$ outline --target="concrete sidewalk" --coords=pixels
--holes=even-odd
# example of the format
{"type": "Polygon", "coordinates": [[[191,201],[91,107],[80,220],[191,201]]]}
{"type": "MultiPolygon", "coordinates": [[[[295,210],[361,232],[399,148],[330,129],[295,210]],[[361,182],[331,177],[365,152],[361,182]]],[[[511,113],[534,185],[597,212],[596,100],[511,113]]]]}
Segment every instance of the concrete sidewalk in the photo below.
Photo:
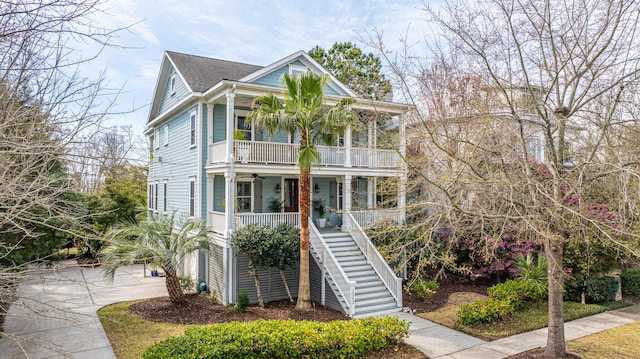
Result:
{"type": "Polygon", "coordinates": [[[116,273],[113,284],[104,283],[102,269],[80,267],[73,261],[64,261],[50,269],[42,269],[20,282],[18,290],[18,298],[11,306],[4,325],[5,332],[8,336],[0,339],[0,358],[60,358],[115,359],[115,356],[97,315],[97,310],[106,305],[122,301],[167,295],[164,278],[154,277],[144,277],[143,267],[139,265],[122,267],[116,273]]]}
{"type": "MultiPolygon", "coordinates": [[[[453,330],[408,313],[399,313],[400,318],[411,322],[409,338],[405,342],[416,347],[432,359],[499,359],[529,350],[546,346],[547,328],[532,331],[490,342],[484,341],[453,330]]],[[[567,341],[579,338],[640,320],[640,305],[637,305],[579,319],[565,323],[565,337],[567,341]]]]}

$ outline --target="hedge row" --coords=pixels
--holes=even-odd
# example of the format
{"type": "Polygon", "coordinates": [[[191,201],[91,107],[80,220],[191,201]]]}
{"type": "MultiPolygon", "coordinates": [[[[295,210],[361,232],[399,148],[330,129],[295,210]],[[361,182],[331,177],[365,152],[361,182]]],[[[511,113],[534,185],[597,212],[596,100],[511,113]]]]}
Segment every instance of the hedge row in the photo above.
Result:
{"type": "Polygon", "coordinates": [[[306,357],[319,358],[332,358],[361,357],[395,344],[407,336],[409,324],[395,317],[385,317],[383,318],[368,318],[345,321],[334,321],[325,323],[312,321],[293,321],[261,320],[249,322],[233,322],[201,327],[190,328],[182,336],[169,338],[147,349],[143,354],[144,359],[169,358],[302,358],[306,357]]]}
{"type": "Polygon", "coordinates": [[[640,270],[635,270],[637,271],[632,271],[621,273],[620,278],[621,276],[621,282],[623,295],[636,296],[640,295],[640,270]]]}

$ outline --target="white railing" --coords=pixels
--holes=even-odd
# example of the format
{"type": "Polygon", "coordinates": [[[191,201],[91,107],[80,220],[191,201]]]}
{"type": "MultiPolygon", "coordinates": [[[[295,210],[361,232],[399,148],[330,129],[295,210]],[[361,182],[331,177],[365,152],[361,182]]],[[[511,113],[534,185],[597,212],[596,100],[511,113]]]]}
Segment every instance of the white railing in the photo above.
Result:
{"type": "Polygon", "coordinates": [[[309,219],[309,239],[310,249],[316,253],[322,272],[330,276],[340,295],[345,301],[346,308],[342,308],[351,316],[355,315],[355,291],[357,282],[349,280],[346,274],[313,223],[312,219],[309,219]]]}
{"type": "Polygon", "coordinates": [[[221,212],[209,211],[208,214],[208,220],[209,228],[216,232],[223,233],[224,231],[226,222],[225,217],[225,213],[221,212]]]}
{"type": "MultiPolygon", "coordinates": [[[[256,141],[234,140],[234,158],[241,163],[282,164],[295,165],[297,162],[300,145],[296,144],[256,141]]],[[[396,152],[392,150],[361,148],[351,148],[351,166],[356,167],[381,168],[396,168],[399,164],[399,158],[396,152]]],[[[347,160],[345,147],[316,145],[316,147],[320,155],[320,166],[344,166],[347,160]]],[[[210,163],[220,163],[226,160],[226,141],[221,141],[209,145],[208,159],[210,163]]]]}
{"type": "Polygon", "coordinates": [[[297,212],[287,212],[283,213],[235,213],[235,222],[236,230],[252,223],[260,225],[275,226],[281,223],[288,223],[298,227],[300,226],[300,214],[297,212]]]}
{"type": "Polygon", "coordinates": [[[402,279],[398,278],[388,264],[380,254],[358,223],[354,218],[350,212],[346,212],[346,223],[343,223],[349,230],[355,241],[362,251],[367,259],[367,262],[370,263],[392,295],[396,301],[398,307],[402,307],[402,279]]]}
{"type": "Polygon", "coordinates": [[[226,157],[226,141],[221,141],[215,143],[209,144],[208,154],[209,162],[212,163],[217,163],[224,162],[226,157]]]}
{"type": "Polygon", "coordinates": [[[381,168],[394,168],[400,165],[400,158],[397,152],[392,150],[365,148],[351,148],[351,165],[354,167],[381,168]]]}
{"type": "Polygon", "coordinates": [[[344,166],[345,162],[345,150],[343,147],[327,146],[318,145],[316,147],[320,155],[321,165],[330,166],[344,166]]]}
{"type": "Polygon", "coordinates": [[[400,221],[401,217],[400,209],[377,209],[373,210],[368,210],[354,211],[350,212],[356,222],[362,227],[367,227],[377,222],[382,221],[387,221],[391,220],[400,221]]]}

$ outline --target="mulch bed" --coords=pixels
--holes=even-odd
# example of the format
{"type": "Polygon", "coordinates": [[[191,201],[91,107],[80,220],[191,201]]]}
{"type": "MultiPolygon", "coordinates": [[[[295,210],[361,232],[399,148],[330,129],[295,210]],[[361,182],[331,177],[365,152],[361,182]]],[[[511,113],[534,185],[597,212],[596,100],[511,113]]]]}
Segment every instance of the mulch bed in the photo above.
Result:
{"type": "MultiPolygon", "coordinates": [[[[549,359],[545,354],[545,349],[540,347],[539,349],[535,349],[508,357],[508,359],[549,359]]],[[[566,353],[564,359],[581,359],[581,357],[570,353],[566,353]]]]}
{"type": "Polygon", "coordinates": [[[403,306],[408,307],[415,313],[424,313],[434,311],[444,306],[447,302],[450,295],[457,292],[472,292],[480,294],[487,295],[487,288],[493,284],[481,282],[462,283],[461,278],[454,276],[448,276],[450,277],[440,279],[439,282],[440,288],[431,296],[427,298],[423,298],[413,291],[405,291],[403,297],[403,306]]]}
{"type": "Polygon", "coordinates": [[[346,320],[351,319],[345,314],[338,311],[320,306],[308,311],[294,311],[295,305],[287,300],[267,303],[264,308],[254,305],[247,307],[244,312],[235,312],[233,308],[224,306],[208,297],[187,294],[185,303],[181,305],[172,304],[168,297],[162,297],[154,298],[133,304],[128,309],[144,319],[156,322],[162,322],[178,324],[210,324],[237,321],[252,321],[260,319],[271,320],[283,320],[287,319],[298,320],[311,320],[325,322],[335,320],[346,320]]]}

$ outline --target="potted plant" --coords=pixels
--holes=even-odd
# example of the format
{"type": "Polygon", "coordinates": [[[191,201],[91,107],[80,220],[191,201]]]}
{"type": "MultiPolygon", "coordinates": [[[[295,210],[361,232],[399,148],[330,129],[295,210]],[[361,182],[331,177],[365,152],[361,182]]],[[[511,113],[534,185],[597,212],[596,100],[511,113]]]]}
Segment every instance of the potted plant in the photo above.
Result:
{"type": "Polygon", "coordinates": [[[324,228],[326,224],[326,218],[324,218],[326,210],[326,207],[324,203],[324,200],[320,199],[315,199],[312,203],[313,209],[316,213],[318,217],[316,220],[316,225],[317,223],[318,228],[324,228]]]}
{"type": "Polygon", "coordinates": [[[268,208],[271,212],[275,213],[279,213],[282,212],[283,206],[284,201],[278,198],[271,198],[268,208]]]}

